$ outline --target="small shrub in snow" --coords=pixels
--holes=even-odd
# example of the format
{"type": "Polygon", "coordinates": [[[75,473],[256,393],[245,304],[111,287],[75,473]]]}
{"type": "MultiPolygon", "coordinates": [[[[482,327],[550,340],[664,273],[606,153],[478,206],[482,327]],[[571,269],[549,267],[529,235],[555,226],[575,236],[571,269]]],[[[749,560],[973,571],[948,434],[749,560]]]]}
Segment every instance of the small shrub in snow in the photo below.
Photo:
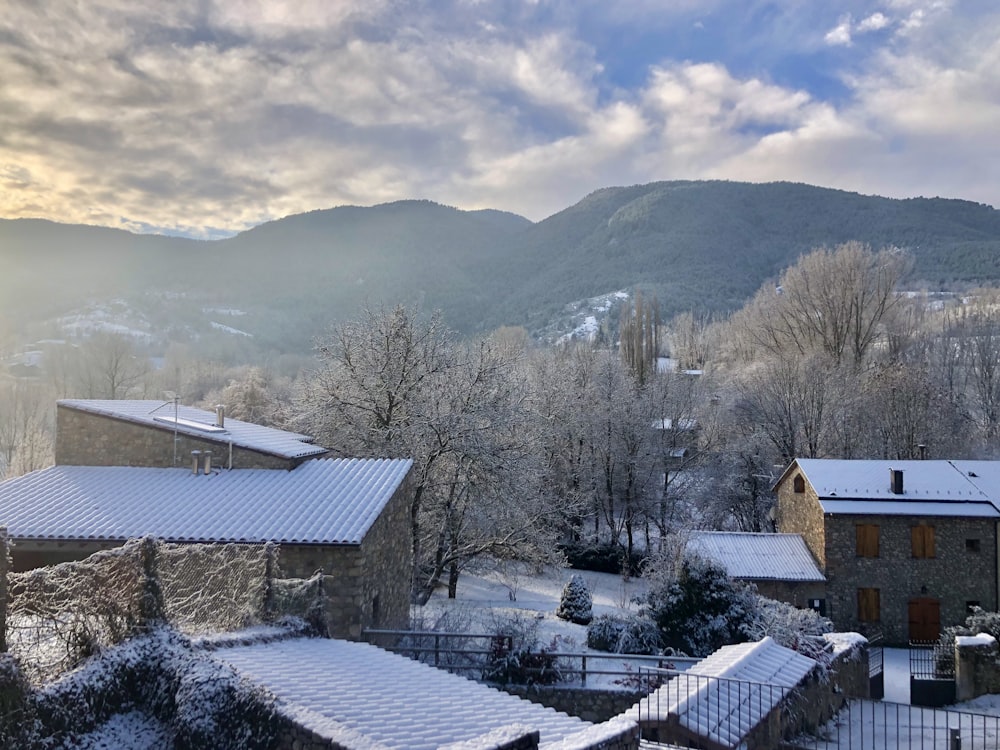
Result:
{"type": "Polygon", "coordinates": [[[778,644],[796,651],[825,664],[832,650],[830,645],[823,636],[833,631],[833,626],[830,620],[809,609],[799,609],[790,604],[758,596],[751,618],[746,624],[744,630],[749,640],[758,641],[769,635],[778,644]]]}
{"type": "Polygon", "coordinates": [[[621,546],[615,543],[577,542],[561,546],[561,550],[566,558],[566,562],[571,568],[590,571],[629,575],[637,575],[642,567],[645,558],[641,554],[633,553],[630,557],[621,546]]]}
{"type": "Polygon", "coordinates": [[[501,684],[552,684],[562,680],[562,669],[555,654],[558,650],[560,640],[558,636],[546,646],[540,646],[538,632],[539,620],[517,613],[495,613],[489,649],[482,671],[482,678],[486,681],[501,684]]]}
{"type": "Polygon", "coordinates": [[[581,576],[574,574],[563,588],[559,605],[555,614],[561,619],[577,624],[585,625],[590,623],[593,618],[592,609],[592,596],[588,586],[581,576]]]}
{"type": "Polygon", "coordinates": [[[659,628],[663,645],[677,649],[695,656],[706,656],[722,646],[747,641],[746,631],[752,619],[755,607],[755,595],[749,587],[731,580],[724,569],[715,562],[693,555],[688,555],[675,567],[650,571],[651,588],[645,597],[640,600],[640,614],[653,619],[659,628]]]}
{"type": "Polygon", "coordinates": [[[632,614],[628,615],[605,614],[596,617],[587,628],[587,647],[613,653],[636,654],[657,654],[660,650],[660,634],[656,623],[647,617],[632,614]]]}

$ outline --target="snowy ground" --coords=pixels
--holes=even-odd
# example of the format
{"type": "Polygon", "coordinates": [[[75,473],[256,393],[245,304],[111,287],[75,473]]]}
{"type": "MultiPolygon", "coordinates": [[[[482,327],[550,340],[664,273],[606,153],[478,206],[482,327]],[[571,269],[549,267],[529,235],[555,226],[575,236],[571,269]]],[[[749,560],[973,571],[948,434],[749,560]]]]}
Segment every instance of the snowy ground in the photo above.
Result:
{"type": "MultiPolygon", "coordinates": [[[[522,575],[516,578],[501,571],[485,571],[479,574],[462,575],[455,600],[448,600],[445,590],[439,590],[424,607],[415,607],[412,614],[416,629],[483,634],[493,634],[512,619],[537,628],[537,645],[562,654],[587,654],[587,687],[622,689],[623,681],[627,683],[643,668],[654,668],[661,665],[683,670],[698,660],[673,658],[666,662],[661,658],[614,655],[586,648],[587,627],[562,620],[555,615],[563,588],[573,574],[579,574],[587,584],[593,599],[592,611],[595,617],[604,614],[636,612],[639,605],[633,600],[647,592],[646,581],[638,578],[623,579],[620,575],[552,568],[539,575],[522,575]]],[[[576,658],[559,659],[564,670],[581,668],[583,662],[576,658]]]]}

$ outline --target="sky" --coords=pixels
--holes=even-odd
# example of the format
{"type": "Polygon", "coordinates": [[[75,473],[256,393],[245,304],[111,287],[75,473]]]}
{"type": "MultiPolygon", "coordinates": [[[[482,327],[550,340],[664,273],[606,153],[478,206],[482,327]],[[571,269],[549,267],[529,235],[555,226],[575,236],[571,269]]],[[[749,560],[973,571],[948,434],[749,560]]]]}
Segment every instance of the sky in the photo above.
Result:
{"type": "Polygon", "coordinates": [[[1000,7],[994,0],[506,0],[173,0],[159,4],[119,0],[3,0],[0,12],[0,218],[33,217],[203,238],[222,237],[282,216],[341,205],[371,205],[403,199],[427,199],[464,209],[495,208],[541,220],[603,187],[676,179],[787,180],[893,197],[943,196],[1000,206],[1000,7]]]}

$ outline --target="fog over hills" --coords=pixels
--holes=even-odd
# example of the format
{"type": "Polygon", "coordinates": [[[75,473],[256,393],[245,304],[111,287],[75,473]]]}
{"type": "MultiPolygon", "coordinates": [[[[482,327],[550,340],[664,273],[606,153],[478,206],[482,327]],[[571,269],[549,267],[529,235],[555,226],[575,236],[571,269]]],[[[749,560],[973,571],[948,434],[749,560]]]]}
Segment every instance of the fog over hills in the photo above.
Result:
{"type": "Polygon", "coordinates": [[[197,336],[213,310],[232,309],[244,312],[237,326],[268,351],[308,351],[314,336],[332,323],[354,317],[361,305],[419,303],[426,309],[441,309],[450,326],[470,334],[503,325],[523,325],[533,332],[550,324],[570,302],[637,286],[658,297],[665,316],[686,310],[727,311],[739,307],[758,288],[808,250],[856,239],[878,248],[889,244],[908,250],[914,259],[909,285],[934,289],[993,283],[1000,279],[1000,211],[986,205],[951,199],[888,199],[798,184],[679,181],[602,189],[539,223],[500,211],[463,211],[424,201],[404,201],[366,208],[345,207],[309,212],[264,224],[227,239],[208,242],[33,220],[0,220],[0,311],[9,327],[28,337],[58,333],[40,323],[89,304],[120,300],[147,317],[153,329],[170,337],[197,336]]]}

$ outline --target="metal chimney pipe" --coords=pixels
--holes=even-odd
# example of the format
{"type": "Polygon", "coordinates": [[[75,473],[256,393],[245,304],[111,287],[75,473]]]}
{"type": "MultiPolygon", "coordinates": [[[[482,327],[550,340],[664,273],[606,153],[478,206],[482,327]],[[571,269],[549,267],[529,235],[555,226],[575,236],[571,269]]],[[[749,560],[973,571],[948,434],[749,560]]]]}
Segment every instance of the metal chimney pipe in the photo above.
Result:
{"type": "Polygon", "coordinates": [[[216,407],[216,426],[220,427],[220,428],[224,427],[225,417],[225,408],[223,404],[217,404],[216,407]]]}
{"type": "Polygon", "coordinates": [[[202,454],[204,462],[204,474],[208,476],[211,472],[212,455],[211,451],[206,451],[202,454]]]}
{"type": "Polygon", "coordinates": [[[197,450],[193,450],[191,453],[193,465],[192,468],[192,473],[196,476],[199,472],[201,451],[197,450]]]}

